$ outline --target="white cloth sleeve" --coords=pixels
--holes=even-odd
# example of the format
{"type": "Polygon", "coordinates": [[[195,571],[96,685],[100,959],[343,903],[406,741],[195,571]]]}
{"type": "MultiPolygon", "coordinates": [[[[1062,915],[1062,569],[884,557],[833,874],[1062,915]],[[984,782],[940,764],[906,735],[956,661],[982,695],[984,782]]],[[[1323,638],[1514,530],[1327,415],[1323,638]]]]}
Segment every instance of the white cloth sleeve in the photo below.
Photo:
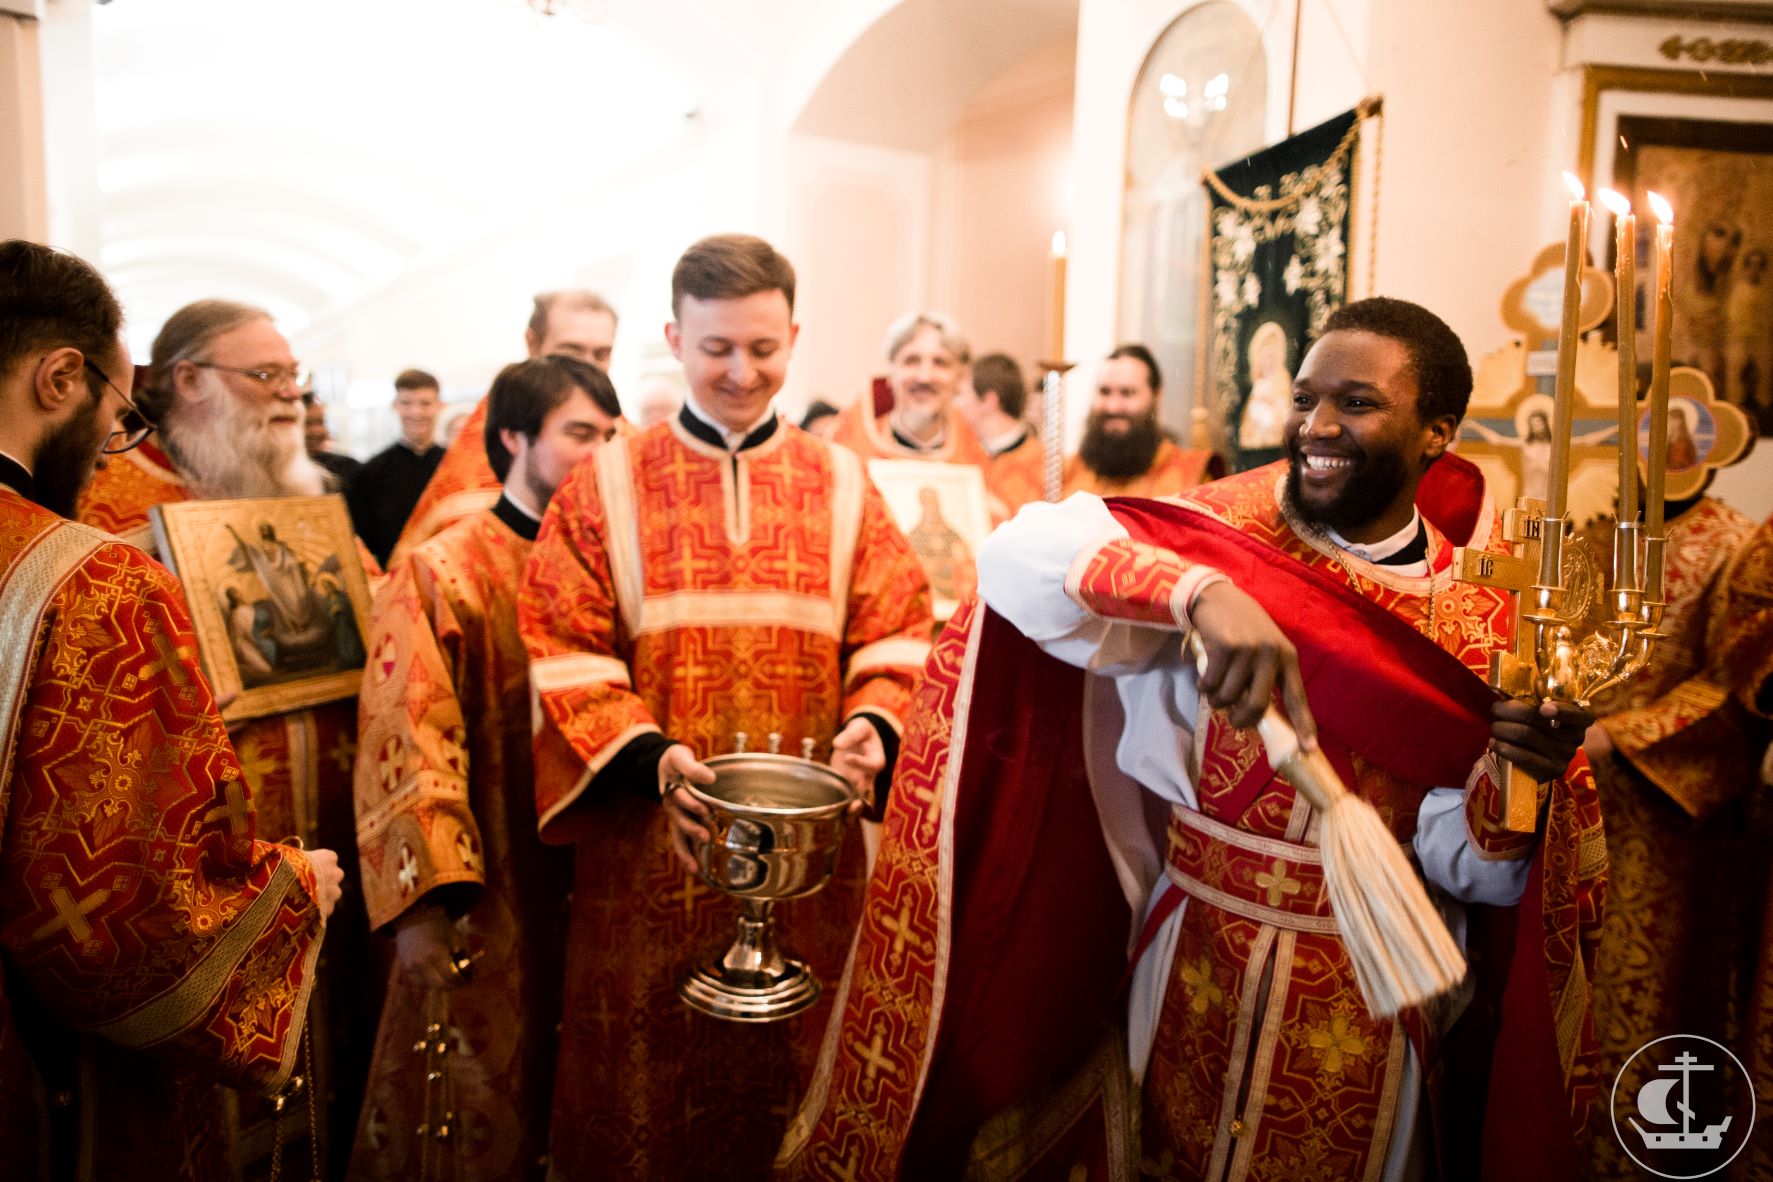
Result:
{"type": "Polygon", "coordinates": [[[1439,787],[1431,789],[1420,804],[1414,848],[1425,877],[1460,902],[1509,907],[1519,902],[1525,890],[1531,859],[1509,860],[1486,860],[1479,857],[1470,844],[1464,812],[1465,790],[1439,787]]]}
{"type": "Polygon", "coordinates": [[[1078,556],[1114,540],[1129,536],[1098,497],[1078,492],[1060,503],[1033,502],[1023,507],[1013,519],[998,528],[982,546],[978,561],[980,599],[1050,655],[1066,663],[1108,676],[1147,668],[1174,634],[1137,624],[1106,620],[1092,613],[1066,593],[1067,576],[1078,556]]]}

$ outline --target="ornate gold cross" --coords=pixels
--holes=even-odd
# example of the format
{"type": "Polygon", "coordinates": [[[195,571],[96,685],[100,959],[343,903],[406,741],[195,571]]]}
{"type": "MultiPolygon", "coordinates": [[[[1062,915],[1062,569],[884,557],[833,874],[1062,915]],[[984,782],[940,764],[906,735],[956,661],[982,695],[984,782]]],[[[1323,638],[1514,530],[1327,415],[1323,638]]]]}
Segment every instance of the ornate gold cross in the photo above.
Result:
{"type": "MultiPolygon", "coordinates": [[[[1511,594],[1513,609],[1513,648],[1491,653],[1489,683],[1509,697],[1528,698],[1534,694],[1535,654],[1535,631],[1525,616],[1532,607],[1531,599],[1523,597],[1534,588],[1539,571],[1541,524],[1546,505],[1538,499],[1522,497],[1504,514],[1503,535],[1510,552],[1500,553],[1469,547],[1455,547],[1452,561],[1455,580],[1505,591],[1511,594]]],[[[1501,787],[1501,825],[1513,832],[1532,832],[1536,826],[1538,786],[1531,776],[1506,762],[1501,787]]]]}

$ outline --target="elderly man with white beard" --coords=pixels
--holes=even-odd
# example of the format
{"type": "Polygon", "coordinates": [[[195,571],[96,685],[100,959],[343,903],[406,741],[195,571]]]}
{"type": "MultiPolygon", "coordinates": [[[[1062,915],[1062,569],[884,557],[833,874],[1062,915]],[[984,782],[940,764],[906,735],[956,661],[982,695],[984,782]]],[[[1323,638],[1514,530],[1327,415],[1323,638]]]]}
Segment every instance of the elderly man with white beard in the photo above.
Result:
{"type": "MultiPolygon", "coordinates": [[[[263,309],[224,300],[203,300],[185,306],[168,319],[152,345],[150,369],[137,397],[142,411],[158,428],[137,450],[111,458],[83,490],[76,518],[152,552],[149,511],[153,505],[179,501],[317,495],[330,489],[328,473],[306,454],[301,394],[306,378],[287,341],[263,309]]],[[[247,722],[233,731],[233,740],[257,809],[260,832],[272,840],[298,836],[307,846],[341,850],[350,896],[357,876],[352,791],[356,728],[355,698],[247,722]]],[[[334,1097],[322,1119],[321,1136],[339,1155],[341,1168],[359,1105],[378,1008],[379,974],[369,973],[367,923],[361,904],[347,897],[329,924],[326,964],[319,981],[314,1037],[329,1042],[332,1054],[317,1053],[319,1095],[334,1097]]],[[[240,1118],[243,1132],[271,1114],[242,1096],[240,1118]]]]}

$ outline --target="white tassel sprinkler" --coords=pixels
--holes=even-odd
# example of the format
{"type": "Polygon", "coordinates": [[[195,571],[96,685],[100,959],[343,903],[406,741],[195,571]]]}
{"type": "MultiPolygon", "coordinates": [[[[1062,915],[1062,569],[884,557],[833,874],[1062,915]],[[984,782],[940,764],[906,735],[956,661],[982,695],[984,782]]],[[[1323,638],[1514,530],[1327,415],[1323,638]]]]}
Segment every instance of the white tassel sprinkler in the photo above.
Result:
{"type": "MultiPolygon", "coordinates": [[[[1466,961],[1412,865],[1371,804],[1349,792],[1322,751],[1303,751],[1296,730],[1272,704],[1257,726],[1270,765],[1293,785],[1322,817],[1318,841],[1331,907],[1355,970],[1357,981],[1373,1017],[1383,1020],[1452,990],[1466,975],[1466,961]]],[[[1207,656],[1197,633],[1189,635],[1198,670],[1205,671],[1207,656]]]]}

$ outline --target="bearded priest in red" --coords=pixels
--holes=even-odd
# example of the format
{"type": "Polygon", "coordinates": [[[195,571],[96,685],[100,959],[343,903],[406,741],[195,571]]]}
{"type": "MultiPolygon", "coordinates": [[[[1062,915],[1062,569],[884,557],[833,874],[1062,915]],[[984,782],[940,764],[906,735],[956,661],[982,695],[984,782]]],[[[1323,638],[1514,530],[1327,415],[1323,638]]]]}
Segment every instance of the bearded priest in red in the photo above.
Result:
{"type": "Polygon", "coordinates": [[[120,337],[122,310],[100,276],[74,257],[16,240],[0,244],[0,619],[6,627],[0,658],[0,1028],[0,1160],[7,1178],[235,1178],[222,1137],[222,1082],[253,1092],[279,1087],[298,1067],[305,1013],[326,916],[339,896],[339,871],[332,851],[302,852],[256,839],[253,804],[198,661],[193,630],[176,581],[139,550],[64,518],[101,448],[115,460],[148,431],[131,397],[133,371],[120,337]]]}
{"type": "MultiPolygon", "coordinates": [[[[229,301],[201,300],[174,312],[156,337],[141,403],[158,426],[151,441],[106,463],[79,498],[78,519],[151,550],[150,507],[188,500],[321,494],[328,489],[328,475],[304,451],[301,394],[304,378],[287,341],[262,309],[229,301]]],[[[356,879],[350,783],[356,748],[356,707],[353,699],[250,721],[234,731],[234,742],[258,811],[259,830],[274,839],[289,837],[343,851],[347,876],[356,879]]],[[[350,989],[321,987],[324,1028],[335,1053],[320,1058],[322,1080],[335,1099],[329,1110],[340,1130],[354,1126],[376,1010],[376,992],[358,983],[367,973],[367,932],[360,907],[348,906],[335,921],[328,945],[328,979],[350,980],[350,989]]],[[[380,573],[361,543],[358,548],[372,577],[380,573]]],[[[341,1131],[329,1139],[342,1154],[348,1139],[341,1131]]],[[[262,1114],[243,1112],[243,1121],[262,1114]]]]}
{"type": "MultiPolygon", "coordinates": [[[[674,979],[690,959],[731,938],[735,905],[691,874],[690,841],[706,839],[701,808],[674,781],[713,782],[702,759],[733,750],[736,735],[779,735],[788,752],[809,745],[872,801],[896,752],[914,678],[929,650],[931,615],[925,576],[856,457],[780,420],[770,405],[784,378],[795,337],[792,265],[761,239],[731,234],[699,241],[676,264],[668,344],[685,368],[690,397],[678,417],[602,449],[568,478],[547,510],[518,607],[537,702],[536,785],[544,840],[577,843],[565,1003],[552,1137],[554,1169],[567,1178],[749,1178],[764,1175],[817,1051],[825,1006],[771,1024],[740,1024],[694,1014],[676,997],[674,979]]],[[[833,883],[782,911],[795,950],[828,982],[840,974],[860,902],[862,842],[853,839],[833,883]]]]}
{"type": "Polygon", "coordinates": [[[1211,1179],[1387,1179],[1451,1173],[1518,1179],[1575,1177],[1592,1039],[1587,990],[1605,857],[1591,779],[1576,752],[1589,717],[1571,705],[1499,702],[1480,675],[1506,638],[1510,611],[1499,594],[1451,580],[1450,547],[1492,537],[1477,471],[1445,452],[1472,387],[1469,366],[1451,329],[1416,305],[1376,298],[1337,311],[1301,368],[1293,400],[1287,460],[1163,501],[1072,499],[1025,509],[981,554],[981,603],[949,626],[921,683],[852,966],[816,1079],[778,1162],[786,1177],[955,1177],[971,1162],[983,1176],[1211,1179]],[[1326,897],[1314,812],[1269,766],[1253,727],[1277,691],[1306,744],[1317,744],[1413,854],[1478,969],[1471,987],[1394,1021],[1370,1017],[1326,897]],[[1548,781],[1538,834],[1508,834],[1494,825],[1498,755],[1548,781]],[[1193,628],[1208,654],[1199,673],[1183,638],[1193,628]]]}
{"type": "Polygon", "coordinates": [[[511,365],[497,375],[487,399],[485,450],[506,484],[496,506],[447,528],[396,564],[375,601],[368,666],[360,697],[360,759],[356,775],[357,831],[371,926],[394,935],[398,957],[381,1023],[350,1176],[367,1179],[470,1178],[514,1181],[544,1177],[570,868],[570,851],[539,842],[533,790],[528,657],[517,627],[517,593],[546,504],[571,468],[614,435],[620,405],[604,371],[571,358],[550,356],[511,365]],[[434,1049],[440,1033],[450,1049],[439,1057],[434,1049]]]}

